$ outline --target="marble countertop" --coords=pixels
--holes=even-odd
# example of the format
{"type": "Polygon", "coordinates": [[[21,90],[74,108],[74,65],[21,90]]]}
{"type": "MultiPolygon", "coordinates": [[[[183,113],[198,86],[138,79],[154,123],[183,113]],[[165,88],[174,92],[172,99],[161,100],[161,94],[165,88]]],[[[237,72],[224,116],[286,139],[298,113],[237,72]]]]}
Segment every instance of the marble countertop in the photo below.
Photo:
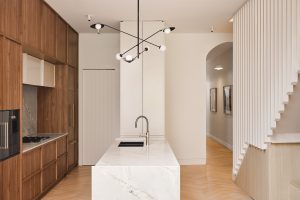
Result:
{"type": "Polygon", "coordinates": [[[60,138],[68,135],[68,133],[50,133],[52,134],[48,133],[44,133],[46,134],[38,134],[38,136],[48,136],[51,138],[44,140],[40,141],[42,142],[36,143],[23,143],[23,150],[22,152],[24,153],[32,150],[41,146],[45,144],[56,140],[60,138]]]}
{"type": "Polygon", "coordinates": [[[95,166],[180,166],[171,148],[166,140],[151,140],[151,137],[149,146],[139,147],[118,147],[120,141],[129,141],[126,139],[117,139],[109,148],[95,166]]]}

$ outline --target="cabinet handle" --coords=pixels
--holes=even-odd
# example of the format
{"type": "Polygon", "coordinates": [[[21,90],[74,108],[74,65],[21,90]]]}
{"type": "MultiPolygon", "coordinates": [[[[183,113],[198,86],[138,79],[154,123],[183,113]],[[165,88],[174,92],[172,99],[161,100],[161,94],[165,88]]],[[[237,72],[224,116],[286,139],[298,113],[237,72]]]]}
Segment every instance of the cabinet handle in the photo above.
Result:
{"type": "Polygon", "coordinates": [[[73,118],[72,122],[72,126],[74,129],[75,125],[75,104],[73,104],[72,107],[72,120],[73,118]]]}
{"type": "Polygon", "coordinates": [[[9,132],[8,128],[8,124],[7,122],[5,123],[0,123],[0,130],[2,125],[3,128],[4,126],[4,135],[2,131],[1,133],[1,137],[0,135],[1,140],[0,145],[0,149],[5,150],[9,149],[9,139],[8,132],[9,132]]]}
{"type": "Polygon", "coordinates": [[[6,142],[5,149],[9,149],[9,129],[8,122],[5,123],[5,127],[6,133],[5,131],[6,135],[5,133],[6,140],[5,138],[6,142]]]}

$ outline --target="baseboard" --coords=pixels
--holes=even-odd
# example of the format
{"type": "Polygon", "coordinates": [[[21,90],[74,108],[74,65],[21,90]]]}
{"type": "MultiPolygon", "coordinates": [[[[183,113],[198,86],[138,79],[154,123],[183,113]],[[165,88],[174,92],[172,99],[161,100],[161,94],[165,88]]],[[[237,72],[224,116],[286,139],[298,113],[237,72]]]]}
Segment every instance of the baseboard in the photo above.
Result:
{"type": "Polygon", "coordinates": [[[232,145],[231,145],[226,142],[225,142],[222,140],[214,136],[209,133],[207,133],[207,136],[211,138],[217,142],[224,146],[232,151],[233,147],[232,149],[232,145]]]}
{"type": "Polygon", "coordinates": [[[206,163],[206,159],[204,158],[196,158],[186,159],[182,159],[178,158],[178,161],[180,165],[205,165],[206,163]]]}

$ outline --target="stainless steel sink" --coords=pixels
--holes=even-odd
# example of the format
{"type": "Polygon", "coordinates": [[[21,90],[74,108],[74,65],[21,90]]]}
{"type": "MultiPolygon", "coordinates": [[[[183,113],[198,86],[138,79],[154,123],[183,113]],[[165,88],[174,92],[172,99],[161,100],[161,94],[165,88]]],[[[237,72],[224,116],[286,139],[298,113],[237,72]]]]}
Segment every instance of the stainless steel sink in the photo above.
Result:
{"type": "Polygon", "coordinates": [[[143,147],[144,146],[144,142],[120,142],[118,146],[119,147],[143,147]]]}

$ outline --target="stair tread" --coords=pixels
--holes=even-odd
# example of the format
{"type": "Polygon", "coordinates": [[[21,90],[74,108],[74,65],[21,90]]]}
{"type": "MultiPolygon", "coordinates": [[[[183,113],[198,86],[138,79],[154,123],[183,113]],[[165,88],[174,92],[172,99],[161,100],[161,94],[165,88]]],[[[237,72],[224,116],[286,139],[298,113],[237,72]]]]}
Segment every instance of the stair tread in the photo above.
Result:
{"type": "Polygon", "coordinates": [[[300,143],[300,133],[279,133],[275,134],[272,134],[274,135],[270,137],[270,142],[273,143],[300,143]]]}

